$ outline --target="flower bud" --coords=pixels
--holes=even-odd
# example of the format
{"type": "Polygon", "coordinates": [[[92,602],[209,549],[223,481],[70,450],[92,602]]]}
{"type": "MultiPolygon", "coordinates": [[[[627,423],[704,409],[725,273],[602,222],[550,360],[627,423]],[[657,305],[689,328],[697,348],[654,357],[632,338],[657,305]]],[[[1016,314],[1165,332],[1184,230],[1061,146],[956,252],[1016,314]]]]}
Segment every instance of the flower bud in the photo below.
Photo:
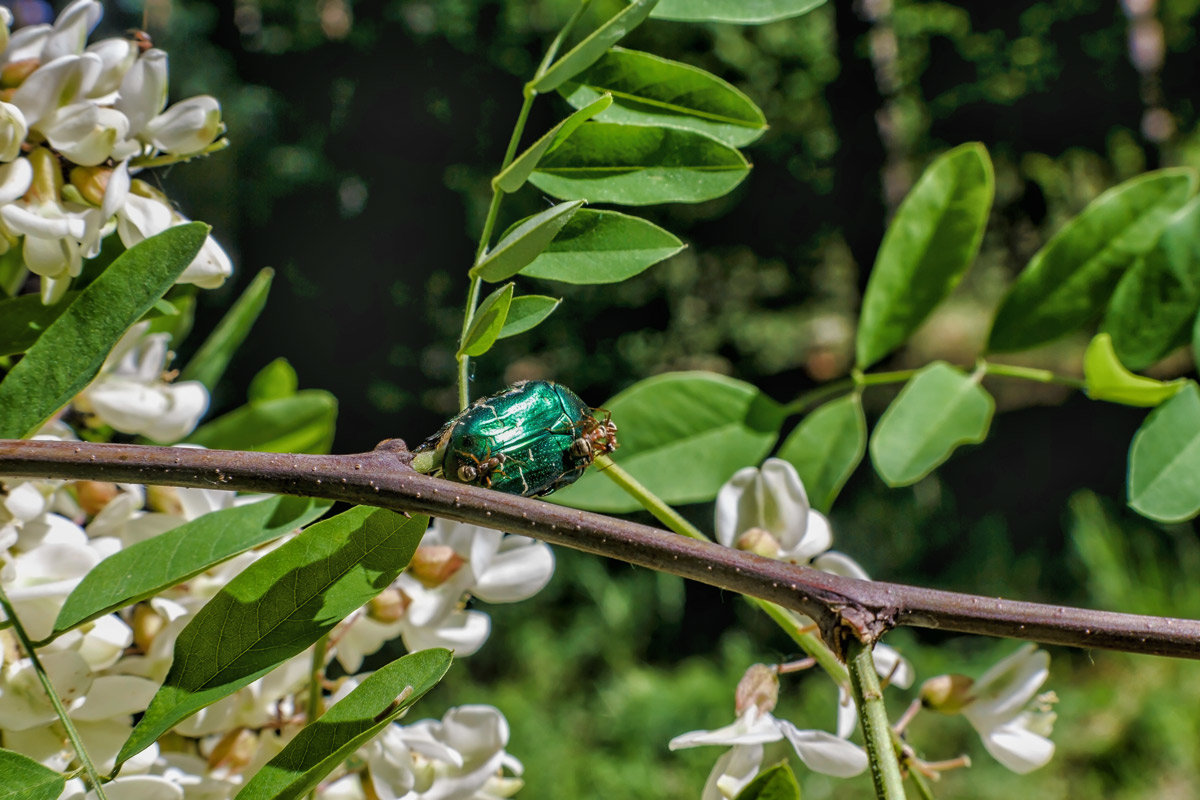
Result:
{"type": "Polygon", "coordinates": [[[753,664],[745,673],[738,685],[735,694],[735,710],[739,716],[748,708],[752,706],[757,707],[760,712],[769,712],[775,708],[778,698],[779,686],[778,671],[763,664],[753,664]]]}
{"type": "Polygon", "coordinates": [[[148,603],[138,603],[134,609],[132,623],[133,639],[136,646],[143,652],[148,652],[154,640],[166,624],[166,620],[148,603]]]}
{"type": "Polygon", "coordinates": [[[179,516],[183,515],[183,505],[177,490],[175,487],[148,485],[145,487],[146,497],[146,505],[150,510],[179,516]]]}
{"type": "Polygon", "coordinates": [[[75,485],[75,492],[77,501],[84,512],[91,516],[95,516],[113,499],[120,493],[116,483],[95,481],[77,481],[75,485]]]}
{"type": "Polygon", "coordinates": [[[397,588],[387,588],[368,603],[367,615],[370,619],[384,623],[394,623],[403,617],[411,600],[397,588]]]}
{"type": "Polygon", "coordinates": [[[466,563],[448,544],[418,547],[408,568],[409,572],[427,588],[431,588],[441,585],[456,573],[466,563]]]}
{"type": "Polygon", "coordinates": [[[222,767],[231,772],[238,772],[249,764],[253,758],[258,748],[258,740],[254,733],[245,727],[240,727],[229,732],[214,746],[208,757],[208,764],[210,769],[216,769],[222,767]]]}
{"type": "Polygon", "coordinates": [[[112,168],[96,166],[87,167],[77,166],[71,170],[69,177],[71,185],[77,189],[84,200],[92,205],[99,206],[103,201],[109,178],[112,174],[112,168]]]}
{"type": "Polygon", "coordinates": [[[777,539],[769,532],[761,528],[750,528],[739,536],[734,544],[736,549],[752,552],[770,558],[777,558],[781,548],[777,539]]]}
{"type": "Polygon", "coordinates": [[[36,58],[29,58],[8,62],[0,70],[0,88],[15,88],[20,86],[41,64],[40,60],[36,58]]]}
{"type": "Polygon", "coordinates": [[[220,106],[215,98],[202,94],[177,103],[152,119],[146,125],[144,134],[156,148],[169,153],[183,155],[199,152],[213,142],[222,130],[220,106]]]}
{"type": "Polygon", "coordinates": [[[924,707],[941,713],[950,714],[958,713],[973,700],[972,689],[975,681],[967,676],[956,674],[947,674],[930,678],[923,683],[919,691],[919,696],[924,707]]]}

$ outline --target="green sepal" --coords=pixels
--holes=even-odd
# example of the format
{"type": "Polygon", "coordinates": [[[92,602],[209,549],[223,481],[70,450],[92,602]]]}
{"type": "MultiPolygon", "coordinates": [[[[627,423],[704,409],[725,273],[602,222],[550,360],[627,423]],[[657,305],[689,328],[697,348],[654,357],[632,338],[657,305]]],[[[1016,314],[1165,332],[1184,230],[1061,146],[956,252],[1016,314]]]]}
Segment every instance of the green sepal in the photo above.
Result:
{"type": "Polygon", "coordinates": [[[1115,352],[1111,337],[1106,332],[1094,336],[1085,351],[1084,360],[1085,391],[1091,399],[1141,407],[1155,407],[1177,393],[1189,382],[1182,378],[1166,382],[1134,374],[1122,365],[1115,352]]]}

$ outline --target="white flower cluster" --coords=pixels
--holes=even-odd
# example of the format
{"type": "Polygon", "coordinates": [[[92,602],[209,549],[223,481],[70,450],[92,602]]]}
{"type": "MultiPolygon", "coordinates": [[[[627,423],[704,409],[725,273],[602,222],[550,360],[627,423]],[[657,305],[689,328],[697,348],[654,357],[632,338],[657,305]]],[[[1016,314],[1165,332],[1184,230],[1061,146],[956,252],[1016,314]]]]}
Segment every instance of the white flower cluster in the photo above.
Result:
{"type": "MultiPolygon", "coordinates": [[[[0,253],[20,245],[25,266],[40,278],[43,303],[57,302],[81,270],[83,259],[97,255],[104,238],[115,231],[127,248],[172,226],[187,222],[160,192],[132,176],[153,157],[182,158],[204,152],[223,132],[219,103],[209,95],[196,96],[167,107],[167,56],[163,51],[126,38],[108,38],[87,46],[88,35],[103,14],[99,0],[74,0],[51,25],[28,26],[11,33],[12,13],[0,5],[0,214],[0,253]]],[[[227,254],[210,238],[179,280],[207,288],[219,287],[233,270],[227,254]]]]}
{"type": "MultiPolygon", "coordinates": [[[[827,519],[811,507],[799,475],[790,463],[771,457],[760,468],[748,467],[737,472],[718,492],[714,522],[719,543],[858,580],[870,580],[868,574],[849,556],[832,550],[832,531],[827,519]]],[[[1048,763],[1055,749],[1048,737],[1055,717],[1049,709],[1054,694],[1035,695],[1048,676],[1049,655],[1028,644],[996,666],[976,682],[961,676],[941,676],[926,682],[914,710],[922,706],[947,713],[961,713],[979,733],[987,750],[1007,768],[1024,774],[1048,763]]],[[[760,690],[748,692],[739,687],[736,722],[719,730],[684,733],[670,741],[671,749],[717,744],[732,747],[715,764],[702,796],[704,800],[731,800],[761,772],[765,743],[788,739],[801,761],[815,771],[839,777],[853,776],[867,767],[866,754],[847,740],[857,724],[857,711],[847,687],[839,687],[837,736],[821,731],[797,729],[792,723],[771,716],[778,690],[776,677],[763,678],[761,664],[749,670],[743,684],[753,678],[760,690]],[[744,693],[754,702],[739,702],[744,693]]],[[[913,667],[894,649],[878,643],[873,652],[876,671],[892,685],[908,689],[915,679],[913,667]]],[[[799,616],[800,625],[812,621],[799,616]]]]}
{"type": "MultiPolygon", "coordinates": [[[[222,491],[89,482],[15,480],[0,481],[0,581],[30,637],[46,639],[68,595],[91,568],[110,554],[210,512],[261,499],[222,491]]],[[[339,700],[363,679],[362,660],[399,635],[411,650],[438,645],[454,647],[459,657],[480,647],[490,630],[487,615],[461,606],[469,594],[496,603],[529,597],[548,582],[554,561],[547,545],[485,529],[438,521],[427,533],[415,561],[382,596],[346,620],[331,635],[331,651],[351,675],[330,700],[339,700]]],[[[39,648],[39,656],[97,767],[107,772],[132,728],[133,715],[145,710],[170,666],[177,636],[205,603],[246,566],[289,539],[285,537],[268,546],[242,554],[143,603],[100,618],[39,648]]],[[[302,701],[310,681],[311,652],[304,652],[243,689],[201,710],[176,727],[170,752],[153,746],[125,764],[109,795],[217,800],[230,797],[305,724],[302,701]]],[[[320,787],[319,796],[342,800],[376,798],[483,800],[511,796],[520,786],[521,764],[506,753],[508,725],[496,708],[466,706],[449,711],[442,720],[390,726],[320,787]]],[[[75,755],[27,657],[11,630],[0,629],[0,744],[60,771],[77,767],[75,755]]],[[[41,438],[73,439],[71,430],[58,421],[45,428],[41,438]]],[[[84,798],[85,785],[73,779],[62,798],[84,798]]],[[[129,350],[115,360],[140,361],[129,350]]],[[[160,420],[170,420],[170,409],[160,411],[160,420]]]]}

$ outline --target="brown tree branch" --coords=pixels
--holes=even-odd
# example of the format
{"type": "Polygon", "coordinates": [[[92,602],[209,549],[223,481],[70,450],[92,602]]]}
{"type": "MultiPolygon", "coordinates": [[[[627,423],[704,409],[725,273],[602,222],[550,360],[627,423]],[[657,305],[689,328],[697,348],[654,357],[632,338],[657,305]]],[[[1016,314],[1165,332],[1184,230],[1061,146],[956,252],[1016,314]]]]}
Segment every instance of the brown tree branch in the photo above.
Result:
{"type": "Polygon", "coordinates": [[[905,625],[1074,646],[1200,659],[1200,621],[1090,610],[985,597],[881,582],[855,580],[672,534],[649,526],[421,475],[408,466],[411,457],[402,440],[387,440],[370,453],[321,456],[54,441],[0,440],[0,476],[127,482],[310,496],[432,515],[524,535],[676,575],[776,603],[817,620],[828,643],[841,654],[847,635],[870,643],[892,627],[905,625]]]}

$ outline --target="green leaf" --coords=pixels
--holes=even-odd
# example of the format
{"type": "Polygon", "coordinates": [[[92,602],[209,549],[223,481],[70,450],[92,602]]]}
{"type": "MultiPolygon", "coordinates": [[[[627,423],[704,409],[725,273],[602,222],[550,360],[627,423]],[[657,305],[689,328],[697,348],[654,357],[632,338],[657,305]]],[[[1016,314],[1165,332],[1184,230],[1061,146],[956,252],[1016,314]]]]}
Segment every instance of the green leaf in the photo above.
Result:
{"type": "Polygon", "coordinates": [[[436,648],[409,654],[372,673],[346,696],[331,707],[313,723],[304,728],[241,789],[235,800],[256,800],[260,798],[287,800],[301,797],[315,788],[321,780],[358,749],[387,727],[441,680],[453,660],[450,650],[436,648]]]}
{"type": "Polygon", "coordinates": [[[657,4],[658,0],[634,0],[629,5],[622,9],[568,52],[553,63],[548,69],[529,84],[529,88],[538,93],[548,92],[586,69],[604,54],[609,48],[644,21],[657,4]]]}
{"type": "Polygon", "coordinates": [[[749,783],[737,796],[736,800],[801,800],[800,788],[790,767],[786,761],[764,770],[749,783]]]}
{"type": "Polygon", "coordinates": [[[1128,483],[1128,505],[1143,515],[1161,522],[1176,522],[1193,518],[1200,510],[1200,392],[1195,383],[1189,382],[1187,386],[1150,413],[1133,438],[1129,456],[1128,483]]]}
{"type": "Polygon", "coordinates": [[[748,174],[750,166],[740,152],[720,141],[696,132],[669,128],[613,124],[592,121],[585,124],[543,158],[529,179],[535,186],[560,199],[584,199],[590,202],[605,202],[636,206],[672,202],[698,202],[722,196],[737,186],[748,174]]]}
{"type": "Polygon", "coordinates": [[[198,380],[211,391],[215,388],[233,356],[244,341],[265,306],[274,273],[273,269],[265,268],[260,271],[226,313],[181,372],[179,380],[198,380]]]}
{"type": "Polygon", "coordinates": [[[994,400],[980,385],[977,378],[943,362],[934,362],[921,370],[912,378],[882,416],[870,439],[870,453],[877,473],[892,487],[914,484],[947,459],[958,445],[984,441],[994,409],[994,400]]]}
{"type": "Polygon", "coordinates": [[[94,378],[120,337],[160,299],[196,256],[210,229],[201,222],[175,226],[146,240],[121,255],[54,320],[0,383],[0,438],[19,439],[34,433],[42,423],[66,404],[94,378]]]}
{"type": "Polygon", "coordinates": [[[156,536],[130,545],[105,559],[88,572],[67,598],[55,622],[55,633],[61,633],[89,620],[147,598],[184,581],[225,560],[301,527],[320,517],[332,505],[331,501],[295,497],[273,496],[261,501],[211,512],[156,536]]]}
{"type": "Polygon", "coordinates": [[[1104,192],[1058,232],[1033,258],[1017,279],[998,310],[989,339],[989,351],[1013,351],[1041,345],[1085,325],[1099,316],[1128,265],[1151,248],[1174,214],[1195,191],[1196,175],[1191,169],[1166,169],[1141,175],[1104,192]]]}
{"type": "Polygon", "coordinates": [[[1133,369],[1144,369],[1188,342],[1193,320],[1200,308],[1200,198],[1195,198],[1173,216],[1152,249],[1135,263],[1116,286],[1101,329],[1112,336],[1114,348],[1121,361],[1133,369]]]}
{"type": "Polygon", "coordinates": [[[513,297],[509,307],[507,317],[497,337],[499,339],[511,337],[529,330],[538,325],[552,313],[561,304],[561,299],[539,295],[525,295],[513,297]]]}
{"type": "Polygon", "coordinates": [[[28,757],[9,750],[0,749],[0,775],[4,776],[0,784],[0,800],[56,800],[65,790],[65,779],[59,772],[50,769],[28,757]]]}
{"type": "Polygon", "coordinates": [[[499,336],[505,324],[513,297],[515,284],[509,283],[494,290],[480,305],[473,316],[466,335],[456,355],[480,356],[489,350],[499,336]]]}
{"type": "Polygon", "coordinates": [[[777,457],[789,462],[796,468],[814,508],[827,513],[841,489],[857,467],[865,454],[867,439],[867,426],[861,403],[861,395],[856,392],[823,405],[808,415],[786,439],[777,453],[777,457]]]}
{"type": "Polygon", "coordinates": [[[927,168],[898,209],[884,237],[865,291],[856,346],[858,368],[866,369],[907,340],[928,315],[956,287],[979,251],[994,193],[993,169],[986,150],[980,143],[967,143],[942,155],[927,168]]]}
{"type": "Polygon", "coordinates": [[[1186,378],[1165,382],[1133,374],[1122,365],[1114,350],[1111,338],[1107,333],[1100,333],[1093,338],[1086,350],[1084,358],[1085,391],[1091,399],[1119,403],[1132,406],[1147,407],[1155,406],[1175,395],[1187,382],[1186,378]]]}
{"type": "Polygon", "coordinates": [[[428,525],[428,517],[415,515],[409,519],[388,510],[358,507],[325,521],[312,525],[295,538],[251,564],[207,603],[179,634],[168,676],[117,756],[118,765],[145,748],[192,713],[245,686],[306,649],[348,615],[384,590],[408,563],[428,525]]]}
{"type": "Polygon", "coordinates": [[[327,453],[332,445],[337,413],[337,402],[334,396],[325,390],[301,390],[293,396],[245,405],[199,427],[186,439],[186,443],[199,445],[212,449],[236,449],[286,453],[327,453]]]}
{"type": "MultiPolygon", "coordinates": [[[[763,459],[776,440],[784,417],[782,406],[748,383],[706,372],[679,372],[655,376],[633,385],[603,405],[619,426],[619,448],[613,456],[618,463],[668,504],[708,501],[738,469],[763,459]]],[[[589,470],[578,482],[553,494],[552,501],[575,507],[608,512],[627,512],[641,508],[636,501],[596,470],[589,470]]]]}
{"type": "Polygon", "coordinates": [[[824,4],[826,0],[663,0],[650,16],[659,19],[698,22],[722,22],[740,24],[760,24],[802,15],[824,4]]]}
{"type": "Polygon", "coordinates": [[[283,357],[274,359],[253,377],[248,388],[248,400],[252,403],[258,403],[295,396],[297,392],[298,384],[298,377],[295,370],[287,360],[283,357]]]}
{"type": "Polygon", "coordinates": [[[685,246],[677,237],[644,219],[608,210],[581,209],[559,233],[546,249],[520,272],[525,276],[576,284],[599,284],[620,282],[681,251],[685,246]]]}
{"type": "Polygon", "coordinates": [[[23,353],[29,348],[53,321],[57,319],[76,298],[79,292],[67,292],[56,305],[44,306],[38,294],[32,294],[0,300],[0,356],[23,353]]]}
{"type": "Polygon", "coordinates": [[[581,109],[588,108],[600,97],[611,96],[616,102],[599,116],[600,121],[628,124],[683,128],[704,133],[735,147],[745,146],[758,139],[768,127],[762,111],[742,92],[719,77],[693,66],[637,51],[614,47],[577,78],[561,86],[559,90],[571,105],[581,109]]]}
{"type": "Polygon", "coordinates": [[[541,253],[584,204],[584,199],[556,205],[521,222],[504,235],[493,249],[489,250],[477,264],[469,271],[469,275],[490,282],[499,282],[515,275],[541,253]]]}
{"type": "Polygon", "coordinates": [[[557,141],[569,137],[572,132],[585,122],[609,107],[613,101],[611,95],[601,95],[584,104],[578,105],[578,110],[552,128],[512,161],[509,166],[493,178],[492,185],[495,190],[511,193],[521,188],[546,151],[557,141]]]}

